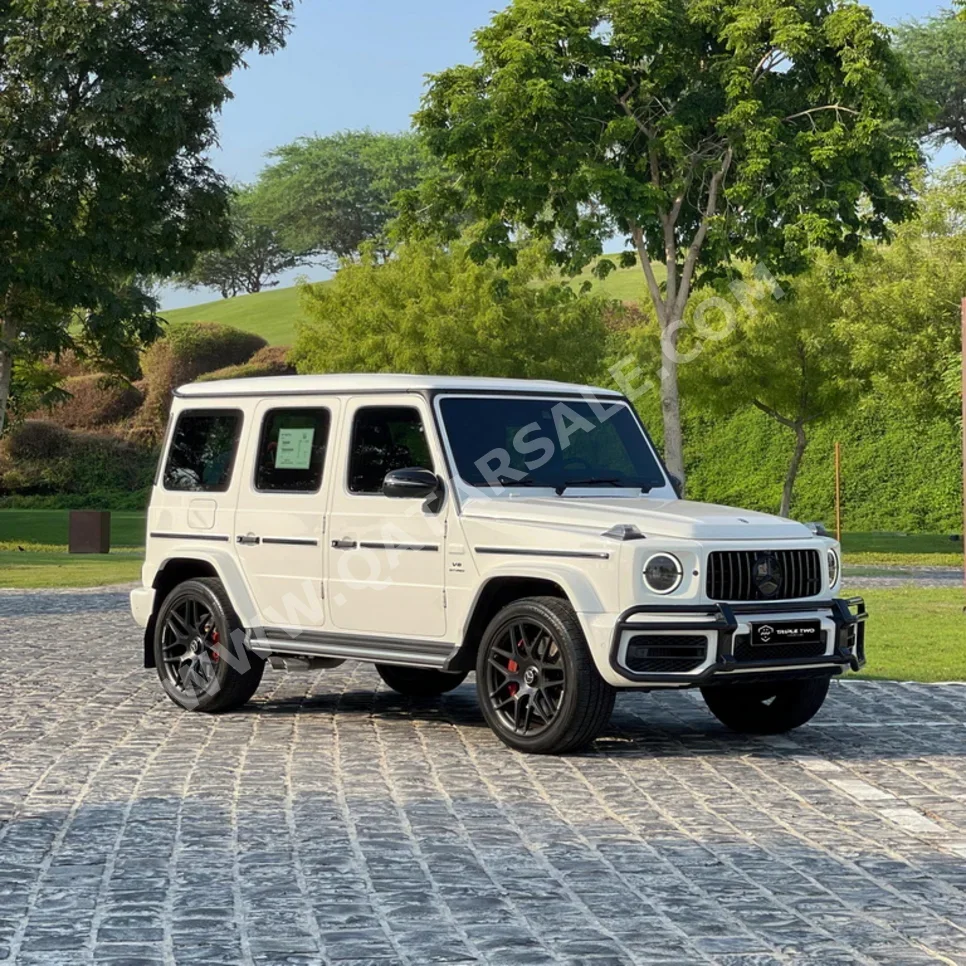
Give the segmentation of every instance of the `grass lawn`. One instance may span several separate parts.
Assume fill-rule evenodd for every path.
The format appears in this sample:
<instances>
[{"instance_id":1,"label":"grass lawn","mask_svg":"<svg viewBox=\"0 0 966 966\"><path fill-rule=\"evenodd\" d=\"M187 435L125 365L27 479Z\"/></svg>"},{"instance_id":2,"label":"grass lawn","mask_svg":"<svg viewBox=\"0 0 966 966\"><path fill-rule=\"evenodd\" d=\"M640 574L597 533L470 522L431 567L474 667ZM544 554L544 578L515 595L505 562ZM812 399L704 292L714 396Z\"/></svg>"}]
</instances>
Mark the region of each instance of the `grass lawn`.
<instances>
[{"instance_id":1,"label":"grass lawn","mask_svg":"<svg viewBox=\"0 0 966 966\"><path fill-rule=\"evenodd\" d=\"M915 566L926 565L961 567L963 563L963 543L950 540L949 535L932 534L868 533L844 533L841 541L846 564L885 564Z\"/></svg>"},{"instance_id":2,"label":"grass lawn","mask_svg":"<svg viewBox=\"0 0 966 966\"><path fill-rule=\"evenodd\" d=\"M143 554L138 551L119 551L106 555L69 555L64 551L22 552L0 550L0 588L26 589L31 588L93 587L135 582L139 580Z\"/></svg>"},{"instance_id":3,"label":"grass lawn","mask_svg":"<svg viewBox=\"0 0 966 966\"><path fill-rule=\"evenodd\" d=\"M291 345L295 338L295 326L302 313L297 287L289 287L227 299L222 299L186 308L165 311L160 314L170 323L207 321L220 323L257 334L273 345ZM618 269L602 281L595 280L587 270L573 282L574 286L590 279L595 292L618 300L636 302L649 298L642 269L638 266L630 269ZM663 278L663 266L656 266L658 276Z\"/></svg>"},{"instance_id":4,"label":"grass lawn","mask_svg":"<svg viewBox=\"0 0 966 966\"><path fill-rule=\"evenodd\" d=\"M867 664L862 677L924 681L966 681L966 615L963 611L966 597L961 589L895 588L861 591L871 615L867 624Z\"/></svg>"},{"instance_id":5,"label":"grass lawn","mask_svg":"<svg viewBox=\"0 0 966 966\"><path fill-rule=\"evenodd\" d=\"M0 550L16 550L19 544L30 549L29 544L52 548L67 547L69 510L0 510ZM111 536L112 548L142 548L145 542L146 516L145 512L113 512L112 517L112 531Z\"/></svg>"}]
</instances>

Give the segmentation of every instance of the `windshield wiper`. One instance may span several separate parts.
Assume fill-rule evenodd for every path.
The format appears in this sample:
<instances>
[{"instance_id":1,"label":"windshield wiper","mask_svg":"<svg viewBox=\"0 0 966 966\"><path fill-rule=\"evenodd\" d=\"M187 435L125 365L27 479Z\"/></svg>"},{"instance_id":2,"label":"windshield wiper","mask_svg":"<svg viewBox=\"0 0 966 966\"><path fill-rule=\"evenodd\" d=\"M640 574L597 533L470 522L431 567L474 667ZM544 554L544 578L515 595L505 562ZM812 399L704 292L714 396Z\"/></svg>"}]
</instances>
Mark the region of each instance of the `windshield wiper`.
<instances>
[{"instance_id":1,"label":"windshield wiper","mask_svg":"<svg viewBox=\"0 0 966 966\"><path fill-rule=\"evenodd\" d=\"M533 480L531 476L526 476L521 479L512 478L502 473L497 475L496 479L498 484L503 487L520 486L526 487L543 486L548 484L540 484Z\"/></svg>"},{"instance_id":2,"label":"windshield wiper","mask_svg":"<svg viewBox=\"0 0 966 966\"><path fill-rule=\"evenodd\" d=\"M608 485L621 488L639 488L644 495L653 488L653 484L649 483L642 484L624 480L623 478L611 478L596 477L583 479L569 480L556 486L555 491L558 496L563 494L568 487L585 486Z\"/></svg>"}]
</instances>

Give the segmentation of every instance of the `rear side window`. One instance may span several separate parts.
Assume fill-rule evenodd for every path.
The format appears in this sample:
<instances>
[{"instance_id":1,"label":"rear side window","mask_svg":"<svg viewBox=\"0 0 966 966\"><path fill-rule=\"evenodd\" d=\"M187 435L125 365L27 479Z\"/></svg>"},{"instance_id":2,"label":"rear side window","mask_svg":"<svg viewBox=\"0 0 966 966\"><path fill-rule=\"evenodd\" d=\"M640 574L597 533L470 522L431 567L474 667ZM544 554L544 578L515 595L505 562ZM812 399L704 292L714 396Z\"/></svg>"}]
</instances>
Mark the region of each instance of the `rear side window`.
<instances>
[{"instance_id":1,"label":"rear side window","mask_svg":"<svg viewBox=\"0 0 966 966\"><path fill-rule=\"evenodd\" d=\"M264 492L317 493L321 487L330 423L330 415L328 409L276 409L268 412L263 423L258 452L255 476L255 489Z\"/></svg>"},{"instance_id":2,"label":"rear side window","mask_svg":"<svg viewBox=\"0 0 966 966\"><path fill-rule=\"evenodd\" d=\"M163 482L165 489L175 491L223 492L229 489L242 425L242 413L234 410L185 411L178 418L164 470Z\"/></svg>"},{"instance_id":3,"label":"rear side window","mask_svg":"<svg viewBox=\"0 0 966 966\"><path fill-rule=\"evenodd\" d=\"M409 407L364 407L355 414L350 452L348 484L350 492L358 494L377 494L382 492L384 477L393 470L418 467L434 470L433 463L421 416L417 410Z\"/></svg>"}]
</instances>

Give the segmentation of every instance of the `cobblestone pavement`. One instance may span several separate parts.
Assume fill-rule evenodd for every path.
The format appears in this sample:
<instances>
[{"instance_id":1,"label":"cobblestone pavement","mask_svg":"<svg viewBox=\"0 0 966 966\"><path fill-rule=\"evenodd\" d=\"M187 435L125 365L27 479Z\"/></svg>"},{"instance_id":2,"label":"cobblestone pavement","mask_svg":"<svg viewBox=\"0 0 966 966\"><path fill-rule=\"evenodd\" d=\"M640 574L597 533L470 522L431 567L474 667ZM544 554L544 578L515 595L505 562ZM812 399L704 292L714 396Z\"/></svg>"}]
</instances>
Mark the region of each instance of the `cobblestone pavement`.
<instances>
[{"instance_id":1,"label":"cobblestone pavement","mask_svg":"<svg viewBox=\"0 0 966 966\"><path fill-rule=\"evenodd\" d=\"M744 739L720 728L693 694L620 696L612 725L593 753L564 759L524 757L504 749L484 726L469 684L436 703L415 704L379 688L373 671L358 664L312 675L268 673L255 702L241 713L213 718L179 711L162 694L152 674L139 668L137 635L121 593L0 594L0 958L26 964L418 964L523 963L800 964L966 962L966 686L839 683L816 723L782 739Z\"/></svg>"}]
</instances>

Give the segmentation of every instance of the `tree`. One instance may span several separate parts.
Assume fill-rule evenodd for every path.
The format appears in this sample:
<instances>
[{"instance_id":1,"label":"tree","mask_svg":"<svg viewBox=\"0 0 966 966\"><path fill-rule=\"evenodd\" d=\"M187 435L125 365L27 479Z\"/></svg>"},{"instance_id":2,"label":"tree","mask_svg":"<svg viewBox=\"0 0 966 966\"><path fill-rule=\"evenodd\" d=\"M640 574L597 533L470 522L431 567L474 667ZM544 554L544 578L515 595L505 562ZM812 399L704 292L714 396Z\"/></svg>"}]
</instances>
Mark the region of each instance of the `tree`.
<instances>
[{"instance_id":1,"label":"tree","mask_svg":"<svg viewBox=\"0 0 966 966\"><path fill-rule=\"evenodd\" d=\"M179 284L188 289L215 288L227 299L243 293L254 294L279 283L271 280L280 274L303 263L306 259L281 245L276 229L259 221L253 211L253 196L250 189L245 189L232 199L231 220L232 237L229 248L203 253L198 257L191 271L180 277Z\"/></svg>"},{"instance_id":2,"label":"tree","mask_svg":"<svg viewBox=\"0 0 966 966\"><path fill-rule=\"evenodd\" d=\"M152 274L168 276L189 270L196 254L225 243L229 187L204 158L215 139L215 115L230 95L227 79L251 47L268 53L283 44L294 0L199 0L187 5L160 0L115 0L109 3L79 3L75 0L13 0L0 6L0 306L0 432L5 420L14 361L73 348L127 371L136 367L138 349L159 332L154 298L130 278Z\"/></svg>"},{"instance_id":3,"label":"tree","mask_svg":"<svg viewBox=\"0 0 966 966\"><path fill-rule=\"evenodd\" d=\"M919 93L930 104L931 109L920 130L922 135L930 139L938 146L954 142L966 151L966 21L949 10L939 16L903 23L897 29L897 44L906 61Z\"/></svg>"},{"instance_id":4,"label":"tree","mask_svg":"<svg viewBox=\"0 0 966 966\"><path fill-rule=\"evenodd\" d=\"M667 463L673 473L684 478L676 346L692 289L742 258L785 274L804 269L812 246L850 251L865 237L882 237L911 211L904 178L920 155L908 128L919 118L920 103L884 29L874 22L866 6L818 0L582 0L515 0L474 37L480 60L433 76L416 122L432 151L456 173L464 201L489 222L472 255L512 257L512 238L520 225L553 242L555 262L574 272L602 251L603 241L618 231L634 242L624 261L640 261L663 337L661 387ZM667 269L663 284L653 261Z\"/></svg>"},{"instance_id":5,"label":"tree","mask_svg":"<svg viewBox=\"0 0 966 966\"><path fill-rule=\"evenodd\" d=\"M331 282L305 286L302 300L308 320L301 325L291 358L300 372L409 372L431 374L548 378L585 382L600 373L606 301L578 293L550 277L544 252L529 247L521 252L514 268L476 264L467 257L467 243L457 242L446 252L430 241L402 245L392 259L383 263L368 249L359 262L345 264Z\"/></svg>"},{"instance_id":6,"label":"tree","mask_svg":"<svg viewBox=\"0 0 966 966\"><path fill-rule=\"evenodd\" d=\"M856 402L865 383L851 356L842 299L850 283L849 261L832 256L819 259L809 271L797 279L794 289L780 301L765 299L749 300L732 315L733 331L721 338L706 338L684 378L709 409L728 414L751 404L794 434L795 440L787 469L779 511L782 516L790 516L796 480L808 445L810 427L819 421L841 414L846 406ZM710 329L716 324L708 319L703 324Z\"/></svg>"},{"instance_id":7,"label":"tree","mask_svg":"<svg viewBox=\"0 0 966 966\"><path fill-rule=\"evenodd\" d=\"M346 131L326 137L301 138L270 153L275 162L263 171L257 186L257 204L260 220L277 228L283 244L294 251L337 259L355 258L365 242L372 241L383 254L387 249L386 226L397 213L393 201L398 192L416 187L430 167L430 158L419 138L412 133L384 134L367 131Z\"/></svg>"}]
</instances>

